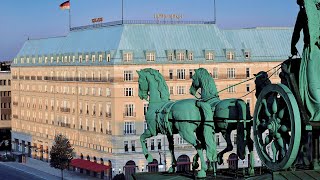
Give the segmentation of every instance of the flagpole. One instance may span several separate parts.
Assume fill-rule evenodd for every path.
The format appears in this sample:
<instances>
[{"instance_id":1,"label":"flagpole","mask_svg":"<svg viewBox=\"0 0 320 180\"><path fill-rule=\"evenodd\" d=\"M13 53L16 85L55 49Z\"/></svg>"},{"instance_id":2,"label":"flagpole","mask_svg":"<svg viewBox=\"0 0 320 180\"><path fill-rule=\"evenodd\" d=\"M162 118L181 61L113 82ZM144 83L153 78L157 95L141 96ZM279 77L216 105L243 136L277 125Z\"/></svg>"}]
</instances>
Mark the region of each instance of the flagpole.
<instances>
[{"instance_id":1,"label":"flagpole","mask_svg":"<svg viewBox=\"0 0 320 180\"><path fill-rule=\"evenodd\" d=\"M70 4L69 9L69 32L71 29L71 0L69 0L69 6Z\"/></svg>"},{"instance_id":2,"label":"flagpole","mask_svg":"<svg viewBox=\"0 0 320 180\"><path fill-rule=\"evenodd\" d=\"M124 20L123 15L123 0L122 1L122 25Z\"/></svg>"},{"instance_id":3,"label":"flagpole","mask_svg":"<svg viewBox=\"0 0 320 180\"><path fill-rule=\"evenodd\" d=\"M214 24L216 24L216 0L214 0Z\"/></svg>"}]
</instances>

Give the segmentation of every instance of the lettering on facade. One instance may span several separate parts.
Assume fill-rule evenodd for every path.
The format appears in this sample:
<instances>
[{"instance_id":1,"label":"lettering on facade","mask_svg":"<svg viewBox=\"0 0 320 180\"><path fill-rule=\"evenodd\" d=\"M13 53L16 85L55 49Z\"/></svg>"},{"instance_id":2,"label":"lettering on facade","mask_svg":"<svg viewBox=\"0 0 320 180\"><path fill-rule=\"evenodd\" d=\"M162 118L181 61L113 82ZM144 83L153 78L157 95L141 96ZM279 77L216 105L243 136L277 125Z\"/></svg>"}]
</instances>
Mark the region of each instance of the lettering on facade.
<instances>
[{"instance_id":1,"label":"lettering on facade","mask_svg":"<svg viewBox=\"0 0 320 180\"><path fill-rule=\"evenodd\" d=\"M100 18L94 18L92 19L92 23L96 23L103 22L103 17L98 17Z\"/></svg>"},{"instance_id":2,"label":"lettering on facade","mask_svg":"<svg viewBox=\"0 0 320 180\"><path fill-rule=\"evenodd\" d=\"M158 20L161 19L177 19L178 20L182 18L183 16L180 14L164 14L158 13L160 14L154 14L154 18Z\"/></svg>"}]
</instances>

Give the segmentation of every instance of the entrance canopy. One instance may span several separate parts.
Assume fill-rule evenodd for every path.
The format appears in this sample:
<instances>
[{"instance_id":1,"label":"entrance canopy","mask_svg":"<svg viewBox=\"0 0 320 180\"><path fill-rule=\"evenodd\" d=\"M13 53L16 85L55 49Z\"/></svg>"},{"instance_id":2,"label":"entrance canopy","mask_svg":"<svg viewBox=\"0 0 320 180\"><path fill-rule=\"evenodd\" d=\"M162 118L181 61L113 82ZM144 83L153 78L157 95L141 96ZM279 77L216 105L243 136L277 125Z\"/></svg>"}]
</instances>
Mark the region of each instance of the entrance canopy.
<instances>
[{"instance_id":1,"label":"entrance canopy","mask_svg":"<svg viewBox=\"0 0 320 180\"><path fill-rule=\"evenodd\" d=\"M92 162L87 160L79 159L75 159L71 160L71 166L72 166L83 169L92 171L96 172L100 172L104 171L111 168L110 167L110 166L105 165L96 163L97 162Z\"/></svg>"}]
</instances>

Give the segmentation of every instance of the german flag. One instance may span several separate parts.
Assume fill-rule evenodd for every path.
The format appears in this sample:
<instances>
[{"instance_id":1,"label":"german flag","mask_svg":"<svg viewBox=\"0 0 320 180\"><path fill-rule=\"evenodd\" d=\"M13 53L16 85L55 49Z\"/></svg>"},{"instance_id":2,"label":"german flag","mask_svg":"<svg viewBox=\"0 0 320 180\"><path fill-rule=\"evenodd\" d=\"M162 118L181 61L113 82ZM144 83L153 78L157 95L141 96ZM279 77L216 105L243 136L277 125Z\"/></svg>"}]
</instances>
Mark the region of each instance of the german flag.
<instances>
[{"instance_id":1,"label":"german flag","mask_svg":"<svg viewBox=\"0 0 320 180\"><path fill-rule=\"evenodd\" d=\"M67 1L61 4L60 5L60 9L64 10L69 9L70 9L70 1Z\"/></svg>"}]
</instances>

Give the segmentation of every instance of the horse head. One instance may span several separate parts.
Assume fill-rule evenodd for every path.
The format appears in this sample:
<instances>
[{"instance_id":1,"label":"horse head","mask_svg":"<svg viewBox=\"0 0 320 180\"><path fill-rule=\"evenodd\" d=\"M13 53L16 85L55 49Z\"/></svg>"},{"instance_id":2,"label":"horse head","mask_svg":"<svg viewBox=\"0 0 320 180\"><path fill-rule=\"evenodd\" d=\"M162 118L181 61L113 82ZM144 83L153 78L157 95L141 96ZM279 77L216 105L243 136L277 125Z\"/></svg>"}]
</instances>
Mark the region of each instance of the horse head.
<instances>
[{"instance_id":1,"label":"horse head","mask_svg":"<svg viewBox=\"0 0 320 180\"><path fill-rule=\"evenodd\" d=\"M139 77L138 82L139 86L139 90L138 95L141 100L148 100L148 96L149 86L145 73L142 69L141 71L135 71L138 73Z\"/></svg>"},{"instance_id":2,"label":"horse head","mask_svg":"<svg viewBox=\"0 0 320 180\"><path fill-rule=\"evenodd\" d=\"M257 99L260 94L263 88L272 83L271 82L270 80L269 80L267 72L263 71L261 71L258 73L253 75L256 77L255 82L256 87L256 91L255 95Z\"/></svg>"},{"instance_id":3,"label":"horse head","mask_svg":"<svg viewBox=\"0 0 320 180\"><path fill-rule=\"evenodd\" d=\"M215 83L213 79L207 70L203 68L198 68L200 69L197 69L192 77L192 84L189 90L190 94L194 95L194 97L196 93L201 87L201 98L205 99L205 98L218 96L217 95L217 91Z\"/></svg>"}]
</instances>

